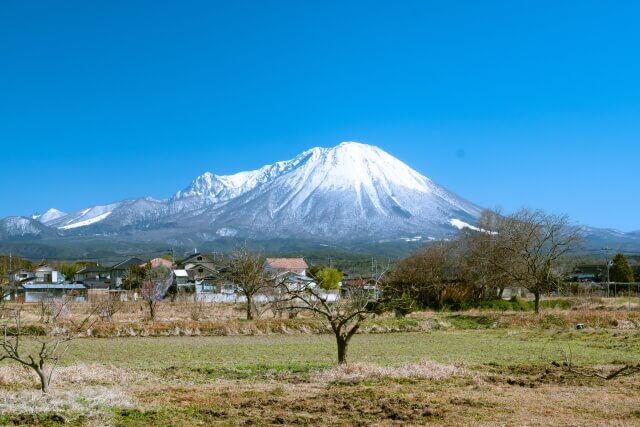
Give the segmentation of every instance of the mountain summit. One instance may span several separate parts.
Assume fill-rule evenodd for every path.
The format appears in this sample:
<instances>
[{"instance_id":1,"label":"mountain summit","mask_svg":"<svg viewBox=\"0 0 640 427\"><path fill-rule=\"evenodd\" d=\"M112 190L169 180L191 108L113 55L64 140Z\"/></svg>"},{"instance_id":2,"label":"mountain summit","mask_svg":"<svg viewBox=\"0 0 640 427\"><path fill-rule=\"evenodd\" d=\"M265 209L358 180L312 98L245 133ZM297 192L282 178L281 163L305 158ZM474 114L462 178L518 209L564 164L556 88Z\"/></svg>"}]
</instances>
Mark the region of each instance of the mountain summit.
<instances>
[{"instance_id":1,"label":"mountain summit","mask_svg":"<svg viewBox=\"0 0 640 427\"><path fill-rule=\"evenodd\" d=\"M416 235L440 238L453 232L452 219L473 223L481 212L479 208L444 189L379 148L355 142L345 142L333 148L314 148L304 152L292 160L277 163L246 174L250 178L235 187L240 194L221 204L214 204L192 219L203 227L207 224L217 226L222 233L252 237L264 236L333 239L364 239L373 240Z\"/></svg>"},{"instance_id":2,"label":"mountain summit","mask_svg":"<svg viewBox=\"0 0 640 427\"><path fill-rule=\"evenodd\" d=\"M143 198L90 207L68 214L56 210L32 219L64 236L117 236L146 241L163 241L174 244L208 241L230 236L254 239L298 239L324 241L376 241L394 239L440 239L451 235L460 228L474 223L480 213L480 208L443 188L378 147L356 142L344 142L332 148L313 148L303 152L291 160L281 161L254 170L228 175L219 175L209 172L200 175L188 186L165 200ZM22 226L21 237L26 232Z\"/></svg>"}]
</instances>

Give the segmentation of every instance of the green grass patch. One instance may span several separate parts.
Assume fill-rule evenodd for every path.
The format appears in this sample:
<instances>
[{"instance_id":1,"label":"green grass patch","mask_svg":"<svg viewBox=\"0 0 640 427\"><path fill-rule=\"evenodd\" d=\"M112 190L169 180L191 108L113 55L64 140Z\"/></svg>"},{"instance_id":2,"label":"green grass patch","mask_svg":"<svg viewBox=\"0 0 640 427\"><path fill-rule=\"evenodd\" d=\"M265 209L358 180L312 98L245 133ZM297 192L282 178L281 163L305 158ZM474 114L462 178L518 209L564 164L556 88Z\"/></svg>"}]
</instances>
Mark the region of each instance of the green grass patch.
<instances>
[{"instance_id":1,"label":"green grass patch","mask_svg":"<svg viewBox=\"0 0 640 427\"><path fill-rule=\"evenodd\" d=\"M197 373L197 369L211 369L203 372L199 375L241 377L261 376L281 372L308 372L314 369L334 365L336 361L336 343L332 335L270 335L238 337L161 337L101 339L83 339L74 341L65 363L98 363L123 367L159 370L171 368L192 370ZM639 339L636 333L604 332L600 334L562 333L553 330L519 331L477 328L460 330L454 329L427 332L355 335L349 347L348 361L390 365L398 365L428 359L443 363L485 364L494 363L501 365L544 364L540 354L551 345L571 347L577 364L596 364L614 361L637 361L640 357L640 350L636 344ZM470 319L458 318L459 323ZM490 322L489 318L479 322Z\"/></svg>"},{"instance_id":2,"label":"green grass patch","mask_svg":"<svg viewBox=\"0 0 640 427\"><path fill-rule=\"evenodd\" d=\"M485 329L490 328L494 326L497 319L492 316L478 316L474 315L452 314L453 315L448 315L444 318L448 322L454 327L458 329Z\"/></svg>"},{"instance_id":3,"label":"green grass patch","mask_svg":"<svg viewBox=\"0 0 640 427\"><path fill-rule=\"evenodd\" d=\"M533 311L535 307L534 302L532 301L520 298L513 298L509 300L500 299L471 302L465 302L458 305L449 306L448 309L455 311L462 311L472 309L495 311ZM565 299L546 299L540 301L540 307L543 309L560 309L564 310L571 309L573 305L572 301Z\"/></svg>"}]
</instances>

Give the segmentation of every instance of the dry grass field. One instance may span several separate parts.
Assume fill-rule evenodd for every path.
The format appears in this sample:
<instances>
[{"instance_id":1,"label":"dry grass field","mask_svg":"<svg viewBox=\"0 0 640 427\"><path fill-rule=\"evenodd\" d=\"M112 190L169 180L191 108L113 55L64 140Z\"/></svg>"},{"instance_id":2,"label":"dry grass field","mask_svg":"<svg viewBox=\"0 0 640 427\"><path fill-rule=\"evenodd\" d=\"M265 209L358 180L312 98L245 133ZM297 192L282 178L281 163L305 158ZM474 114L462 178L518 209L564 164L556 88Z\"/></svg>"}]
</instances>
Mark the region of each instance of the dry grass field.
<instances>
[{"instance_id":1,"label":"dry grass field","mask_svg":"<svg viewBox=\"0 0 640 427\"><path fill-rule=\"evenodd\" d=\"M600 301L576 308L546 310L541 313L481 310L451 313L416 313L404 320L385 317L370 320L350 345L348 366L335 367L335 340L315 318L244 321L233 318L234 309L226 306L227 318L193 321L186 317L143 324L130 313L117 321L94 325L95 336L74 340L54 378L51 392L45 395L38 391L35 375L8 361L0 363L0 425L63 425L172 426L248 424L369 425L431 424L436 425L640 425L640 374L608 380L574 374L549 363L570 353L574 366L589 372L607 372L620 364L640 362L640 312L621 309L623 302L611 301L603 305ZM120 328L136 329L127 333L114 333ZM575 323L585 323L586 329L576 330Z\"/></svg>"}]
</instances>

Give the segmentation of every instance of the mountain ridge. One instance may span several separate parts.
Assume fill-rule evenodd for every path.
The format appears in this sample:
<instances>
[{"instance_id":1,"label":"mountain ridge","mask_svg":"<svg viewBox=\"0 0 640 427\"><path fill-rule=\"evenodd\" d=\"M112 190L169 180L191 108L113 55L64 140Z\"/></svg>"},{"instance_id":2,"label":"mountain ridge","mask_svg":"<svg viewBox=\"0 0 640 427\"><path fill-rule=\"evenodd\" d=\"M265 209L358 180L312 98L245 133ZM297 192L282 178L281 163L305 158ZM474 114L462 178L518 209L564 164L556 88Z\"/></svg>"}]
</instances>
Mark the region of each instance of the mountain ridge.
<instances>
[{"instance_id":1,"label":"mountain ridge","mask_svg":"<svg viewBox=\"0 0 640 427\"><path fill-rule=\"evenodd\" d=\"M94 237L176 245L189 245L231 238L256 240L275 239L297 239L324 243L394 241L419 242L451 238L463 228L473 228L482 209L436 183L378 147L356 142L344 142L332 148L315 147L304 151L291 159L267 164L256 169L225 175L204 172L171 196L161 200L145 197L92 206L68 214L53 208L41 215L3 218L0 223L0 239L49 239ZM603 230L602 235L613 236L612 232ZM636 241L632 232L629 237Z\"/></svg>"}]
</instances>

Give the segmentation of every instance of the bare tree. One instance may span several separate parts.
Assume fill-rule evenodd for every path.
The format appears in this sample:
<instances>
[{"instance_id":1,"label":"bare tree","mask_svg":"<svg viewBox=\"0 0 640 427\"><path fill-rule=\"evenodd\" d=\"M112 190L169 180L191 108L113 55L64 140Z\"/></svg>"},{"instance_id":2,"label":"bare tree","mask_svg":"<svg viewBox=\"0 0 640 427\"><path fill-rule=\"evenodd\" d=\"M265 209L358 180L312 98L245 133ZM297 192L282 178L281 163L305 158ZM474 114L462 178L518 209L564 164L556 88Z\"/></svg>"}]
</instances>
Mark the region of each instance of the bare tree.
<instances>
[{"instance_id":1,"label":"bare tree","mask_svg":"<svg viewBox=\"0 0 640 427\"><path fill-rule=\"evenodd\" d=\"M187 304L191 320L195 321L199 321L204 317L206 310L207 305L206 301L198 299L194 297L192 301L188 301Z\"/></svg>"},{"instance_id":2,"label":"bare tree","mask_svg":"<svg viewBox=\"0 0 640 427\"><path fill-rule=\"evenodd\" d=\"M90 328L94 320L93 312L88 315L78 324L71 321L62 328L56 328L55 333L53 329L45 330L43 334L37 332L32 328L26 328L22 326L20 311L16 311L12 318L3 322L3 335L0 342L0 360L10 359L34 370L40 380L40 388L43 393L47 393L49 389L53 375L62 358L67 352L71 341Z\"/></svg>"},{"instance_id":3,"label":"bare tree","mask_svg":"<svg viewBox=\"0 0 640 427\"><path fill-rule=\"evenodd\" d=\"M512 253L503 249L498 244L499 235L494 231L500 220L500 214L492 211L483 211L478 221L478 230L467 229L463 230L460 240L461 262L461 273L472 292L474 300L478 300L484 297L489 290L495 296L502 298L504 290L511 281L511 276L501 267L511 264Z\"/></svg>"},{"instance_id":4,"label":"bare tree","mask_svg":"<svg viewBox=\"0 0 640 427\"><path fill-rule=\"evenodd\" d=\"M459 271L459 255L457 242L440 242L418 250L408 257L400 261L390 278L385 284L385 292L388 297L398 300L410 299L425 307L429 306L440 309L443 305L444 293L448 286L458 279Z\"/></svg>"},{"instance_id":5,"label":"bare tree","mask_svg":"<svg viewBox=\"0 0 640 427\"><path fill-rule=\"evenodd\" d=\"M577 248L581 241L581 231L576 227L569 226L567 217L548 214L542 211L534 211L523 209L511 215L497 219L496 229L492 230L496 237L495 242L498 253L506 254L502 259L496 259L491 261L496 267L500 269L514 281L534 294L535 302L535 312L539 313L541 294L551 288L558 279L558 268L560 260L569 252Z\"/></svg>"},{"instance_id":6,"label":"bare tree","mask_svg":"<svg viewBox=\"0 0 640 427\"><path fill-rule=\"evenodd\" d=\"M258 254L252 252L245 248L240 248L233 253L229 259L225 274L225 278L237 286L238 292L246 298L246 315L248 320L252 320L256 311L254 298L257 294L266 289L271 279L264 268L264 259Z\"/></svg>"},{"instance_id":7,"label":"bare tree","mask_svg":"<svg viewBox=\"0 0 640 427\"><path fill-rule=\"evenodd\" d=\"M297 283L289 283L285 280L279 280L276 284L282 294L286 296L290 304L287 309L311 311L322 318L330 325L336 339L338 358L338 364L346 364L348 346L351 339L356 333L365 319L371 314L380 312L380 308L370 291L362 287L347 287L342 297L336 293L329 292L320 286L305 285ZM376 287L384 274L383 272L376 281Z\"/></svg>"},{"instance_id":8,"label":"bare tree","mask_svg":"<svg viewBox=\"0 0 640 427\"><path fill-rule=\"evenodd\" d=\"M286 313L288 318L291 319L295 318L300 313L300 309L295 307L295 305L287 294L281 291L281 290L277 284L277 280L273 280L264 292L268 300L270 310L274 318L281 318Z\"/></svg>"},{"instance_id":9,"label":"bare tree","mask_svg":"<svg viewBox=\"0 0 640 427\"><path fill-rule=\"evenodd\" d=\"M120 293L109 293L106 297L101 299L98 303L93 305L95 311L96 307L98 309L97 313L102 321L110 322L113 321L114 315L122 309L124 305Z\"/></svg>"},{"instance_id":10,"label":"bare tree","mask_svg":"<svg viewBox=\"0 0 640 427\"><path fill-rule=\"evenodd\" d=\"M70 307L74 294L70 295L63 295L56 297L50 295L46 295L39 301L38 306L40 314L40 322L45 323L55 322L67 318L70 314Z\"/></svg>"},{"instance_id":11,"label":"bare tree","mask_svg":"<svg viewBox=\"0 0 640 427\"><path fill-rule=\"evenodd\" d=\"M140 288L140 294L142 299L147 307L149 320L153 321L155 320L160 302L173 282L173 272L168 268L162 265L148 270L145 278Z\"/></svg>"}]
</instances>

